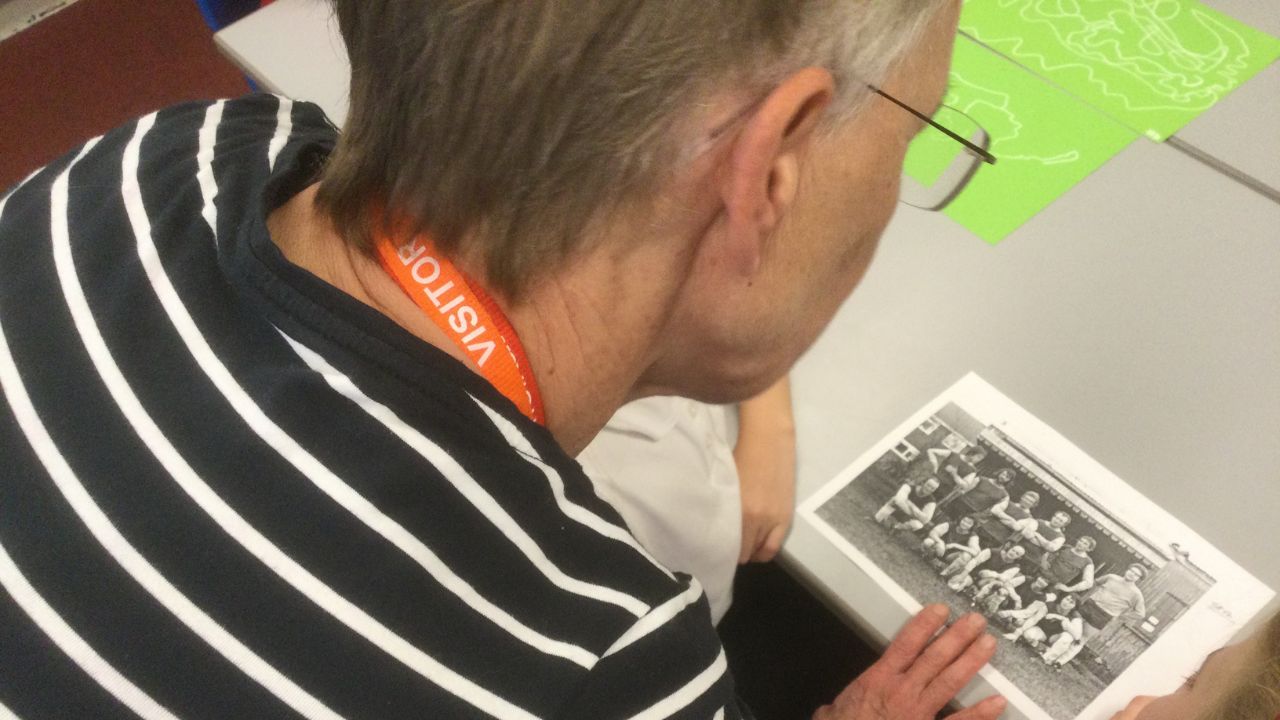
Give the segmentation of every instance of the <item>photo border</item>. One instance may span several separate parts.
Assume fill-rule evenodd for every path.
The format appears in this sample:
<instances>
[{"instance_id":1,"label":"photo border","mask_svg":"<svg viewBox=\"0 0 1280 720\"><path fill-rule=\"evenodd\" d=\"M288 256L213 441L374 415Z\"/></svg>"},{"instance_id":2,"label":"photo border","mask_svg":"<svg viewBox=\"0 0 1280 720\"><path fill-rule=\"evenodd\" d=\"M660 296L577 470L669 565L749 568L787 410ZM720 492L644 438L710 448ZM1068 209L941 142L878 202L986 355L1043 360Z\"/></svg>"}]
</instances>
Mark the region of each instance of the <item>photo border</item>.
<instances>
[{"instance_id":1,"label":"photo border","mask_svg":"<svg viewBox=\"0 0 1280 720\"><path fill-rule=\"evenodd\" d=\"M1175 540L1195 557L1195 562L1218 581L1076 717L1089 720L1108 718L1136 695L1173 692L1198 666L1206 655L1232 639L1274 596L1274 592L1192 530L1118 477L1056 431L971 372L916 411L801 503L796 512L881 587L894 602L913 615L923 605L818 515L818 509L904 439L907 434L951 402L986 425L998 428L1096 502L1103 503L1135 530L1148 537ZM997 669L989 665L980 672L981 677L1029 720L1055 720Z\"/></svg>"}]
</instances>

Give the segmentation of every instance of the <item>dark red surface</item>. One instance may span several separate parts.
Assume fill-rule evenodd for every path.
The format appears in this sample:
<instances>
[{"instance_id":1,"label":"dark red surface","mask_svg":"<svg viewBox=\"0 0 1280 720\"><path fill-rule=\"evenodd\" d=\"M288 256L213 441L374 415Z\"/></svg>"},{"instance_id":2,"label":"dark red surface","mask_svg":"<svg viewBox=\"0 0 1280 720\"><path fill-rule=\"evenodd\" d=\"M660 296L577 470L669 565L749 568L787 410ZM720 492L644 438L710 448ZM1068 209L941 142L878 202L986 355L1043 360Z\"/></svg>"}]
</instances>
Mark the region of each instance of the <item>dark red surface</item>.
<instances>
[{"instance_id":1,"label":"dark red surface","mask_svg":"<svg viewBox=\"0 0 1280 720\"><path fill-rule=\"evenodd\" d=\"M250 89L241 73L215 50L211 33L193 0L82 0L0 43L0 192L83 141L147 112L185 100L241 95Z\"/></svg>"}]
</instances>

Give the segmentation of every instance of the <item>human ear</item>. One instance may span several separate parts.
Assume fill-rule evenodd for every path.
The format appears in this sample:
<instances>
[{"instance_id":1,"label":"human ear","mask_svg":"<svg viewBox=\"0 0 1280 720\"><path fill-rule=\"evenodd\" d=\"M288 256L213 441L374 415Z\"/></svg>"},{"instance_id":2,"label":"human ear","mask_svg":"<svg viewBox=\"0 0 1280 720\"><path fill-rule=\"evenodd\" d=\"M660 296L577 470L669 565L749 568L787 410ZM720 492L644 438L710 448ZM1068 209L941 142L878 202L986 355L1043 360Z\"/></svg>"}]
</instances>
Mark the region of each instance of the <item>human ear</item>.
<instances>
[{"instance_id":1,"label":"human ear","mask_svg":"<svg viewBox=\"0 0 1280 720\"><path fill-rule=\"evenodd\" d=\"M774 88L747 118L745 127L735 140L726 164L721 184L734 267L751 276L758 268L767 241L793 204L798 190L800 174L805 157L824 112L830 103L834 92L834 80L828 70L817 68L805 68L789 76Z\"/></svg>"}]
</instances>

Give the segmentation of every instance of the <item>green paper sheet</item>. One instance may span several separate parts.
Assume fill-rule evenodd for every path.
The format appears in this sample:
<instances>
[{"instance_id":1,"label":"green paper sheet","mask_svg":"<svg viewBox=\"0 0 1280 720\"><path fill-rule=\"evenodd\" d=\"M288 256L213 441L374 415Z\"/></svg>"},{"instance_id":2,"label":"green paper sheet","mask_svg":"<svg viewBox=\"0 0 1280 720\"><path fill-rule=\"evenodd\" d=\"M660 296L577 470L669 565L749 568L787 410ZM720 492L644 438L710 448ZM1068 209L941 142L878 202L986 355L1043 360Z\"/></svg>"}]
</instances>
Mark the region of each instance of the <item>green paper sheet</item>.
<instances>
[{"instance_id":1,"label":"green paper sheet","mask_svg":"<svg viewBox=\"0 0 1280 720\"><path fill-rule=\"evenodd\" d=\"M966 0L960 22L961 30L1155 141L1163 141L1280 56L1280 41L1192 0Z\"/></svg>"},{"instance_id":2,"label":"green paper sheet","mask_svg":"<svg viewBox=\"0 0 1280 720\"><path fill-rule=\"evenodd\" d=\"M946 207L945 213L989 243L996 244L1137 138L1137 134L1034 76L1022 68L963 37L957 37L950 84L944 103L972 117L991 137L990 151L997 157L997 165L982 165L963 192ZM922 133L910 149L905 172L928 185L942 164L937 156L953 157L958 151L955 142L939 134Z\"/></svg>"}]
</instances>

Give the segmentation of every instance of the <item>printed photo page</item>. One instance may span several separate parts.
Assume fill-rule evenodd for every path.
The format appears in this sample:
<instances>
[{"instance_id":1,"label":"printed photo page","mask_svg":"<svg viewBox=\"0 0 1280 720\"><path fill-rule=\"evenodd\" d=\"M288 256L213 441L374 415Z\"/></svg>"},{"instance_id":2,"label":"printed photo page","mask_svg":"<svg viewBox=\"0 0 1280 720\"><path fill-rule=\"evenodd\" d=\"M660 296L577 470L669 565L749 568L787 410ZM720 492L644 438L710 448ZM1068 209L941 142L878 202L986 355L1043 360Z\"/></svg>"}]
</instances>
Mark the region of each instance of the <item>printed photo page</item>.
<instances>
[{"instance_id":1,"label":"printed photo page","mask_svg":"<svg viewBox=\"0 0 1280 720\"><path fill-rule=\"evenodd\" d=\"M1274 597L1272 591L1196 533L976 375L970 374L902 423L805 502L799 511L828 540L876 581L908 612L942 601L958 614L975 611L985 614L1000 645L982 677L1030 720L1107 720L1135 695L1171 692L1196 670L1206 655L1226 643Z\"/></svg>"}]
</instances>

